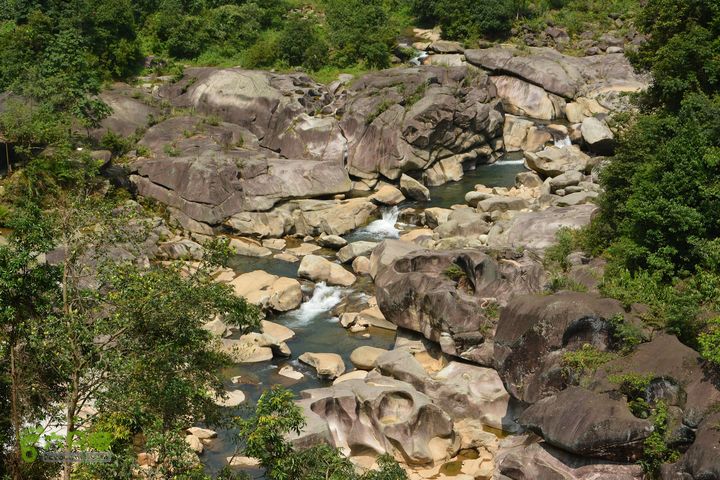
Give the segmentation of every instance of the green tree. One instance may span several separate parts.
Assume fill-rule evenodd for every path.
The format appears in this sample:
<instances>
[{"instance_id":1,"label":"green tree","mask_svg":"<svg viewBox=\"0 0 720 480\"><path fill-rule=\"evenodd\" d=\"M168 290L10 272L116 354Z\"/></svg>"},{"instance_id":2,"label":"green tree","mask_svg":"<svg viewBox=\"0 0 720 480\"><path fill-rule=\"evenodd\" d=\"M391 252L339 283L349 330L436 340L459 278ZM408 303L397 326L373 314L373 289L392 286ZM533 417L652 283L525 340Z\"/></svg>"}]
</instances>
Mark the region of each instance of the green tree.
<instances>
[{"instance_id":1,"label":"green tree","mask_svg":"<svg viewBox=\"0 0 720 480\"><path fill-rule=\"evenodd\" d=\"M491 0L479 2L472 0L435 0L434 5L434 15L442 29L445 37L451 39L461 39L485 37L495 37L507 35L510 30L512 21L517 13L514 0Z\"/></svg>"},{"instance_id":2,"label":"green tree","mask_svg":"<svg viewBox=\"0 0 720 480\"><path fill-rule=\"evenodd\" d=\"M347 66L360 62L364 62L370 67L383 68L389 66L390 50L394 42L395 33L390 25L389 19L382 0L326 0L326 14L330 41L334 50L334 60L340 66Z\"/></svg>"},{"instance_id":3,"label":"green tree","mask_svg":"<svg viewBox=\"0 0 720 480\"><path fill-rule=\"evenodd\" d=\"M654 79L649 93L653 103L659 103L677 111L687 93L700 92L711 95L720 89L720 4L719 0L648 0L637 19L637 24L641 31L648 35L647 41L640 49L637 55L631 57L636 66L652 73Z\"/></svg>"},{"instance_id":4,"label":"green tree","mask_svg":"<svg viewBox=\"0 0 720 480\"><path fill-rule=\"evenodd\" d=\"M42 362L38 362L38 355L43 347L36 342L37 331L43 327L43 322L59 298L56 286L60 278L59 271L41 259L53 246L53 227L37 207L29 206L17 210L10 224L12 231L7 245L0 246L0 348L0 382L7 396L4 400L8 408L1 411L0 420L3 436L3 445L12 445L10 451L3 450L4 462L14 479L24 478L28 466L21 461L19 439L22 426L41 417L40 406L45 405L47 399L45 395L51 390Z\"/></svg>"}]
</instances>

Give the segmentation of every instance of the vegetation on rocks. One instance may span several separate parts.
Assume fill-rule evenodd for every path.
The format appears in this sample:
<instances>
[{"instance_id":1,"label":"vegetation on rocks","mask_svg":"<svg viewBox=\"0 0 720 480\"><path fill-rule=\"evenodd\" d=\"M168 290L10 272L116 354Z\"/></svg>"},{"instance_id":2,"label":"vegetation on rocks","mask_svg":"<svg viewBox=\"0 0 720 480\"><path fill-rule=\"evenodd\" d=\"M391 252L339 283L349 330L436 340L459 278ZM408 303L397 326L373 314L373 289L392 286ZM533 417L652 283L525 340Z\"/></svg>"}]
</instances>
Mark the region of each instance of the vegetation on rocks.
<instances>
[{"instance_id":1,"label":"vegetation on rocks","mask_svg":"<svg viewBox=\"0 0 720 480\"><path fill-rule=\"evenodd\" d=\"M237 420L240 439L245 444L243 454L259 459L262 466L266 469L268 478L276 480L403 480L407 478L405 472L392 457L385 455L379 457L377 461L379 468L359 475L354 465L338 450L326 444L322 444L300 450L295 449L286 436L293 434L298 434L306 424L301 409L294 402L294 395L281 387L274 387L264 393L258 401L255 411L249 418Z\"/></svg>"}]
</instances>

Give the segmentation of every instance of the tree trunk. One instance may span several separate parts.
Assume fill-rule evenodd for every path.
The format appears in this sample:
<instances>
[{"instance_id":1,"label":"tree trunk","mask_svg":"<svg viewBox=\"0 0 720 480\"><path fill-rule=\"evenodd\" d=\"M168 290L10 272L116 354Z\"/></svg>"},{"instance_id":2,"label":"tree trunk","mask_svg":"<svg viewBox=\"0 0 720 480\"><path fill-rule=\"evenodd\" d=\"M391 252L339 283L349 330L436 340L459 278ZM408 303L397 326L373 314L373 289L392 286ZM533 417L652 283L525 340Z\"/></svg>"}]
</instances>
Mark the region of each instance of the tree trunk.
<instances>
[{"instance_id":1,"label":"tree trunk","mask_svg":"<svg viewBox=\"0 0 720 480\"><path fill-rule=\"evenodd\" d=\"M79 397L79 374L77 370L73 372L72 381L72 390L68 399L66 413L66 428L67 430L65 444L65 453L69 456L72 451L72 445L75 428L76 413ZM67 459L65 459L63 467L63 480L70 480L73 464Z\"/></svg>"},{"instance_id":2,"label":"tree trunk","mask_svg":"<svg viewBox=\"0 0 720 480\"><path fill-rule=\"evenodd\" d=\"M22 480L21 469L21 464L22 460L20 443L21 425L21 417L18 394L19 388L19 374L16 363L17 361L17 340L14 328L10 336L10 358L11 380L11 421L14 434L14 450L11 461L12 480Z\"/></svg>"}]
</instances>

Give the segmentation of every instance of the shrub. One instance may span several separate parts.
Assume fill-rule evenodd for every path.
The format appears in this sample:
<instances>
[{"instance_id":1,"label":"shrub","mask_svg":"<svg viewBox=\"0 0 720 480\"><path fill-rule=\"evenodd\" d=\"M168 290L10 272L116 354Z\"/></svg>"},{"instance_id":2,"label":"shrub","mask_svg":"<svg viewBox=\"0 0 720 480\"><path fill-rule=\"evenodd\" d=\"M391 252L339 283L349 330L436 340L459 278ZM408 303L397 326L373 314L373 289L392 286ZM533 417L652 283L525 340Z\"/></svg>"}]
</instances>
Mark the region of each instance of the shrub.
<instances>
[{"instance_id":1,"label":"shrub","mask_svg":"<svg viewBox=\"0 0 720 480\"><path fill-rule=\"evenodd\" d=\"M708 331L704 332L699 335L698 340L701 355L709 362L716 366L720 366L720 316L708 322Z\"/></svg>"}]
</instances>

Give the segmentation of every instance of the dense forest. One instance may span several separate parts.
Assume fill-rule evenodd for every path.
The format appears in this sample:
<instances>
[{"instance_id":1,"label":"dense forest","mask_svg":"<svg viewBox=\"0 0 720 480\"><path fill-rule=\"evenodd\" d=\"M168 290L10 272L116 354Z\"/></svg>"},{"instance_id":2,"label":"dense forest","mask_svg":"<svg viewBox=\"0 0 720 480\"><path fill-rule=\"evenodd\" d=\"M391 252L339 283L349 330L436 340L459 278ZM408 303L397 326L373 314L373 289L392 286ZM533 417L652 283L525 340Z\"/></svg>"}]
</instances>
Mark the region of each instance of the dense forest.
<instances>
[{"instance_id":1,"label":"dense forest","mask_svg":"<svg viewBox=\"0 0 720 480\"><path fill-rule=\"evenodd\" d=\"M219 0L52 0L44 1L0 0L0 139L14 148L0 191L0 223L9 238L0 248L0 478L128 479L133 478L209 479L183 440L182 430L197 423L235 428L246 454L259 458L273 480L324 478L382 480L407 478L394 460L381 456L379 470L360 476L346 457L326 446L297 452L284 436L302 428L304 420L288 391L269 389L251 416L232 418L213 401L222 391L221 370L232 361L212 348L211 334L202 325L219 314L240 332L257 331L261 313L225 285L212 281L212 275L231 256L227 241L211 241L194 272L173 261L148 265L128 260L142 255L149 239L162 237L157 204L134 200L125 188L107 185L98 173L102 163L87 153L96 144L86 134L112 112L96 95L113 82L148 75L182 78L185 67L222 66L306 72L323 83L343 72L375 71L408 61L415 53L397 45L413 26L439 27L444 37L474 46L503 41L522 45L524 36L554 26L564 27L572 37L568 52L575 53L572 41L590 29L599 37L614 19L631 20L648 41L627 54L635 68L652 76L651 89L632 98L638 112L615 119L622 124L617 151L601 174L600 212L584 230L561 236L553 253L560 259L578 249L608 261L600 291L626 305L645 304L644 320L650 328L675 334L685 344L699 351L713 369L720 368L720 45L720 0L498 0L481 2L469 0L263 0L227 2ZM90 397L95 411L91 428L112 433L113 464L81 465L22 462L21 429L39 419L58 418L72 431L83 426ZM652 475L677 455L661 438L647 447L643 467ZM136 141L107 134L99 145L120 154L133 149ZM158 460L139 475L136 462L139 443ZM61 262L46 262L61 244ZM71 449L71 433L56 446ZM228 469L220 478L242 478ZM584 351L590 362L598 352Z\"/></svg>"}]
</instances>

